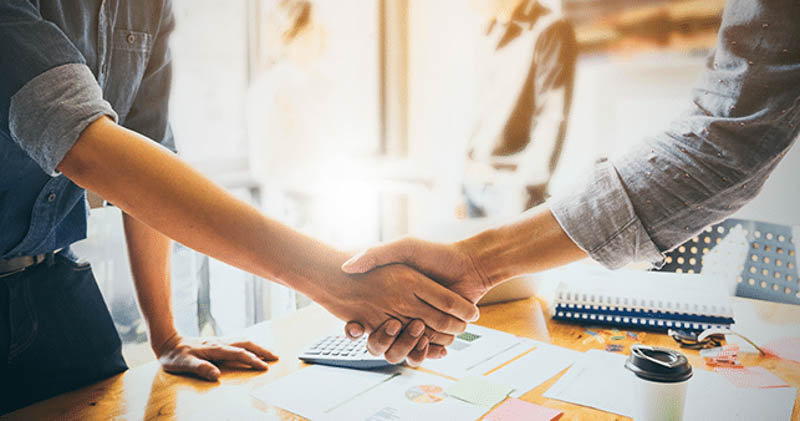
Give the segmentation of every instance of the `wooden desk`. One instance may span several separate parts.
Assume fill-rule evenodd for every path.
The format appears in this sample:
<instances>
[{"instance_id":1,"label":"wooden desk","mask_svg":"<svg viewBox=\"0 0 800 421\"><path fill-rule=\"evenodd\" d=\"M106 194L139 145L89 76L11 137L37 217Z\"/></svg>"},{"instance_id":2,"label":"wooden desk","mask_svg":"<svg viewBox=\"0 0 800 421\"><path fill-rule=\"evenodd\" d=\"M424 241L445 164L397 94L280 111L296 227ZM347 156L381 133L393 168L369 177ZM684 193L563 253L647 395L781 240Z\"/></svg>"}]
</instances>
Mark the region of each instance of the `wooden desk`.
<instances>
[{"instance_id":1,"label":"wooden desk","mask_svg":"<svg viewBox=\"0 0 800 421\"><path fill-rule=\"evenodd\" d=\"M1 418L12 420L63 419L68 420L112 419L135 420L165 420L228 419L240 421L254 419L298 420L302 419L280 409L266 406L248 394L252 390L303 366L294 356L319 336L337 331L343 325L319 307L309 307L283 319L256 325L246 331L246 336L264 341L283 359L272 365L267 373L226 369L219 383L211 383L196 379L164 373L156 362L144 365L88 387L43 401ZM593 340L588 341L584 329L578 326L555 322L543 311L541 302L536 299L529 299L483 307L479 324L485 326L582 351L605 346ZM734 302L738 323L745 325L789 329L800 335L800 307L736 298ZM613 420L626 418L585 407L545 398L541 396L556 380L557 376L524 395L522 399L565 411L561 420ZM800 386L800 364L771 357L747 353L741 359L745 365L762 365L795 387ZM676 348L676 344L664 334L639 333L639 341L646 344ZM697 351L684 350L696 370L705 366ZM793 419L800 419L800 400L795 399ZM633 341L626 337L625 352Z\"/></svg>"}]
</instances>

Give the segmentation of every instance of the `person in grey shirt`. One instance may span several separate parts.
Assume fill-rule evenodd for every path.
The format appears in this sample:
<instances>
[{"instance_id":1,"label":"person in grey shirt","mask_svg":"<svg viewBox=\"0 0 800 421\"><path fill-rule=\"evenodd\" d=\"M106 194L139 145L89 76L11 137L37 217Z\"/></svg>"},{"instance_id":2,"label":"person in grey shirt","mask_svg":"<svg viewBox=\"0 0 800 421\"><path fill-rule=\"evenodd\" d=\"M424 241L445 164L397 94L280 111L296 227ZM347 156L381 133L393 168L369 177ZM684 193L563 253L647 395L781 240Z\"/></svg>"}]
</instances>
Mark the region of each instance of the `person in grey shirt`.
<instances>
[{"instance_id":1,"label":"person in grey shirt","mask_svg":"<svg viewBox=\"0 0 800 421\"><path fill-rule=\"evenodd\" d=\"M453 244L433 243L410 238L369 249L345 264L342 269L350 273L364 272L397 261L418 268L475 303L491 288L516 275L541 271L588 257L613 270L634 261L647 261L658 267L663 264L664 253L690 239L707 226L727 217L753 198L797 138L800 125L800 3L791 0L761 1L731 0L726 3L717 42L692 93L692 101L686 111L661 132L643 140L618 159L598 161L586 179L565 194L527 212L515 221ZM384 352L388 360L396 360L413 347L414 338L391 336L380 329L368 339L374 352ZM349 323L345 330L351 337L363 334L359 324Z\"/></svg>"}]
</instances>

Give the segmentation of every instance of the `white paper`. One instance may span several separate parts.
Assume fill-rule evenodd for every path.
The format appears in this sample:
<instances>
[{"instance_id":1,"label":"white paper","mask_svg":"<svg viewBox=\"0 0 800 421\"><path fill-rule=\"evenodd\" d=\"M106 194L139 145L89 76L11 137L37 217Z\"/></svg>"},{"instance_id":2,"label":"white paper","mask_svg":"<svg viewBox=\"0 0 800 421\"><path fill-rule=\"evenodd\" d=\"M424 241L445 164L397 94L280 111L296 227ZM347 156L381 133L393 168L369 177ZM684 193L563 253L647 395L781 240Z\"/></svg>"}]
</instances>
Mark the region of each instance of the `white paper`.
<instances>
[{"instance_id":1,"label":"white paper","mask_svg":"<svg viewBox=\"0 0 800 421\"><path fill-rule=\"evenodd\" d=\"M551 398L587 406L622 415L629 416L631 412L630 397L632 393L633 383L632 374L623 367L627 356L596 350L589 350L583 354L563 376L549 389L542 396Z\"/></svg>"},{"instance_id":2,"label":"white paper","mask_svg":"<svg viewBox=\"0 0 800 421\"><path fill-rule=\"evenodd\" d=\"M318 419L353 397L370 389L392 377L396 369L389 371L367 371L347 369L320 365L314 365L301 369L253 391L251 395L268 404L273 405L310 419Z\"/></svg>"},{"instance_id":3,"label":"white paper","mask_svg":"<svg viewBox=\"0 0 800 421\"><path fill-rule=\"evenodd\" d=\"M718 374L703 370L696 370L689 382L684 417L684 421L790 420L797 391L797 388L779 388L765 389L736 387ZM631 400L635 394L635 380L632 373L624 368L625 356L597 350L589 350L542 396L595 408L625 416L631 416Z\"/></svg>"},{"instance_id":4,"label":"white paper","mask_svg":"<svg viewBox=\"0 0 800 421\"><path fill-rule=\"evenodd\" d=\"M521 354L533 346L525 348L524 343L532 341L508 333L476 325L470 324L467 328L465 333L457 337L452 345L448 346L448 355L442 359L425 361L422 365L426 369L458 379L471 375L481 375L492 368L496 367L513 357ZM470 340L463 339L471 335L476 338Z\"/></svg>"},{"instance_id":5,"label":"white paper","mask_svg":"<svg viewBox=\"0 0 800 421\"><path fill-rule=\"evenodd\" d=\"M571 365L582 356L581 352L545 343L536 342L536 349L486 376L494 382L514 387L511 397L519 397L551 378Z\"/></svg>"},{"instance_id":6,"label":"white paper","mask_svg":"<svg viewBox=\"0 0 800 421\"><path fill-rule=\"evenodd\" d=\"M521 341L519 343L501 352L481 363L474 366L470 369L467 372L463 377L478 375L482 375L498 367L530 350L535 348L539 342L526 338L517 338Z\"/></svg>"},{"instance_id":7,"label":"white paper","mask_svg":"<svg viewBox=\"0 0 800 421\"><path fill-rule=\"evenodd\" d=\"M445 391L451 387L455 382L433 374L406 368L399 368L397 375L364 393L359 395L321 417L313 420L357 420L380 421L415 420L475 420L481 417L488 409L447 396Z\"/></svg>"},{"instance_id":8,"label":"white paper","mask_svg":"<svg viewBox=\"0 0 800 421\"><path fill-rule=\"evenodd\" d=\"M764 388L740 388L735 386L722 376L716 373L697 369L689 382L688 393L684 419L688 421L710 421L767 420L778 421L791 419L797 389L788 387L763 389Z\"/></svg>"}]
</instances>

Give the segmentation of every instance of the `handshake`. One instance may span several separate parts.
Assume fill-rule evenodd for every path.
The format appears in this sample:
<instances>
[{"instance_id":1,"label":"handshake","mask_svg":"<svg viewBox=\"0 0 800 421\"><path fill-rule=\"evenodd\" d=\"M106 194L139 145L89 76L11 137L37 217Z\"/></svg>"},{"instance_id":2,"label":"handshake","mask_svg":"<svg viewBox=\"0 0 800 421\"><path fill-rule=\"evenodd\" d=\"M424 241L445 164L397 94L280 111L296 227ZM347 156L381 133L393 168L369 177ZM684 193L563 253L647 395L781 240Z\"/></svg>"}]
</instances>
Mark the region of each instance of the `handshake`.
<instances>
[{"instance_id":1,"label":"handshake","mask_svg":"<svg viewBox=\"0 0 800 421\"><path fill-rule=\"evenodd\" d=\"M396 363L406 359L409 364L417 365L427 358L441 358L447 354L445 347L452 343L455 335L464 332L467 323L478 319L477 301L491 288L489 281L476 263L476 254L468 242L448 244L433 243L413 238L406 238L368 249L351 258L341 266L343 272L350 275L358 284L337 298L349 302L351 306L333 304L324 299L319 301L339 318L350 321L345 328L346 334L353 339L369 333L367 349L374 355L383 355L389 362ZM351 307L362 307L360 314L352 314Z\"/></svg>"},{"instance_id":2,"label":"handshake","mask_svg":"<svg viewBox=\"0 0 800 421\"><path fill-rule=\"evenodd\" d=\"M389 361L395 363L405 359L409 364L417 365L427 358L440 358L446 355L445 347L451 344L455 335L464 332L467 322L477 320L478 314L476 304L492 287L516 275L542 271L587 257L586 253L573 242L547 208L533 208L515 221L483 232L459 242L443 244L408 238L371 248L347 260L347 256L339 254L333 260L339 262L333 267L325 265L323 271L308 270L304 279L329 279L325 285L315 284L302 291L341 320L349 321L344 330L351 339L369 333L368 350L374 355L383 355ZM306 256L305 261L313 261L316 255Z\"/></svg>"}]
</instances>

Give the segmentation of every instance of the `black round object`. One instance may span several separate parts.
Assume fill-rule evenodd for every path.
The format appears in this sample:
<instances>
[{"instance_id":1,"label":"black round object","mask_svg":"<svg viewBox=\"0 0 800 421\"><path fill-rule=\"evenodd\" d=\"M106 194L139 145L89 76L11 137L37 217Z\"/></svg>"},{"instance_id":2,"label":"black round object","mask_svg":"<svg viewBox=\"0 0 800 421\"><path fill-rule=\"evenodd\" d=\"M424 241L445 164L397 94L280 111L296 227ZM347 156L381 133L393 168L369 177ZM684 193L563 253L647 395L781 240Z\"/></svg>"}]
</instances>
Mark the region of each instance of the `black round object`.
<instances>
[{"instance_id":1,"label":"black round object","mask_svg":"<svg viewBox=\"0 0 800 421\"><path fill-rule=\"evenodd\" d=\"M646 380L658 382L673 383L685 381L692 377L692 368L687 358L681 352L666 348L646 346L644 345L632 345L631 350L630 357L626 360L625 367L630 370L638 377Z\"/></svg>"}]
</instances>

